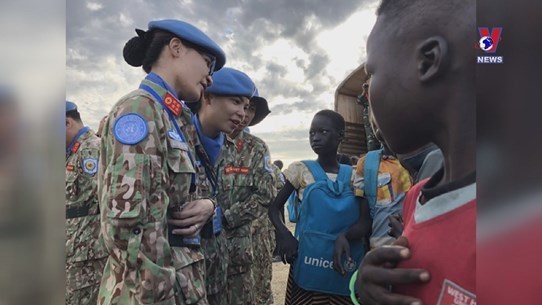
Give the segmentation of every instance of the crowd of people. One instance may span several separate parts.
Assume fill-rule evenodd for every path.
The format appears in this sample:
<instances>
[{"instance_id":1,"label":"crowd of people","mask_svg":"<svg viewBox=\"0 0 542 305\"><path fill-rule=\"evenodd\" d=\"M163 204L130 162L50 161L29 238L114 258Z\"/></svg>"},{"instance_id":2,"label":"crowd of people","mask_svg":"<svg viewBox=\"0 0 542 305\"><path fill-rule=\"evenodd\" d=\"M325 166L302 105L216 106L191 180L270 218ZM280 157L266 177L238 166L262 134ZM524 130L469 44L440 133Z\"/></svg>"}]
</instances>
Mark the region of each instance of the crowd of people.
<instances>
[{"instance_id":1,"label":"crowd of people","mask_svg":"<svg viewBox=\"0 0 542 305\"><path fill-rule=\"evenodd\" d=\"M335 111L324 109L315 113L309 131L309 143L318 159L294 161L283 172L281 160L273 160L265 141L250 133L249 127L259 124L270 112L268 101L247 73L226 66L226 55L219 45L197 27L177 19L149 21L148 30L136 29L136 35L124 45L123 56L128 65L142 68L147 74L136 89L122 97L101 121L96 132L85 126L76 103L66 100L66 304L141 304L258 305L281 304L283 300L273 300L271 285L273 260L290 265L284 304L298 305L311 304L476 304L475 275L475 103L473 50L469 49L475 17L475 4L465 0L438 2L426 0L406 1L382 0L377 12L378 17L367 42L366 71L370 79L365 87L370 106L370 124L381 148L356 157L337 153L345 135L345 119ZM294 233L286 227L287 220L295 223Z\"/></svg>"}]
</instances>

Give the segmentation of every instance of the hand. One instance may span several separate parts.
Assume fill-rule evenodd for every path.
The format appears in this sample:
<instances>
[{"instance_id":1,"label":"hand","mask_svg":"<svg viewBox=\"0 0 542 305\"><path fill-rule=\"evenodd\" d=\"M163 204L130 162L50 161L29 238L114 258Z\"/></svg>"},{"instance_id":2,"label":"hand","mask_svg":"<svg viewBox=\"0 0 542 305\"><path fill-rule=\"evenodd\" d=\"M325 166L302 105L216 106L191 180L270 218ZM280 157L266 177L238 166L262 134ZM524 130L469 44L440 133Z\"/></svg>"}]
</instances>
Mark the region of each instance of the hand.
<instances>
[{"instance_id":1,"label":"hand","mask_svg":"<svg viewBox=\"0 0 542 305\"><path fill-rule=\"evenodd\" d=\"M177 228L171 231L174 235L193 236L200 232L202 228L208 220L210 216L212 216L214 212L214 206L211 200L207 199L197 199L186 204L180 211L171 213L168 214L168 224Z\"/></svg>"},{"instance_id":2,"label":"hand","mask_svg":"<svg viewBox=\"0 0 542 305\"><path fill-rule=\"evenodd\" d=\"M402 234L404 228L403 224L403 220L400 214L395 214L397 215L392 215L388 216L389 225L390 229L388 231L388 235L395 238L399 238Z\"/></svg>"},{"instance_id":3,"label":"hand","mask_svg":"<svg viewBox=\"0 0 542 305\"><path fill-rule=\"evenodd\" d=\"M348 261L351 262L352 260L350 250L350 246L348 241L343 233L338 236L335 242L333 262L333 269L339 273L344 276L345 275L345 271L343 267L342 260L343 254L345 254Z\"/></svg>"},{"instance_id":4,"label":"hand","mask_svg":"<svg viewBox=\"0 0 542 305\"><path fill-rule=\"evenodd\" d=\"M276 240L277 244L277 254L281 257L284 264L288 263L289 264L293 263L297 255L298 247L298 241L291 233L291 232L286 230L281 232L282 231L277 232Z\"/></svg>"},{"instance_id":5,"label":"hand","mask_svg":"<svg viewBox=\"0 0 542 305\"><path fill-rule=\"evenodd\" d=\"M358 290L359 298L360 302L365 305L410 305L414 304L421 305L421 300L408 296L392 293L388 287L394 285L424 283L429 281L431 275L426 270L420 269L411 269L395 268L398 263L410 257L411 253L408 247L408 240L404 237L400 237L390 246L385 246L377 248L367 253L359 269L356 285Z\"/></svg>"}]
</instances>

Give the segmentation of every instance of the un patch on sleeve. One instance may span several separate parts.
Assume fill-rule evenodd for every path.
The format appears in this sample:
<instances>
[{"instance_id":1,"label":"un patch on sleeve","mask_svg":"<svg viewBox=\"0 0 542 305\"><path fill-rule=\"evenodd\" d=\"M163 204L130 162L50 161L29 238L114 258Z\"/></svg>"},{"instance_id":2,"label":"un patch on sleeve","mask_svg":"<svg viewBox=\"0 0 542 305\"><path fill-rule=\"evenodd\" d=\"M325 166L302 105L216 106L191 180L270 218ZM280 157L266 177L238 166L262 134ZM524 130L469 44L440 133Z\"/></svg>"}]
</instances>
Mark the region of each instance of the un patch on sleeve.
<instances>
[{"instance_id":1,"label":"un patch on sleeve","mask_svg":"<svg viewBox=\"0 0 542 305\"><path fill-rule=\"evenodd\" d=\"M127 145L132 145L136 144L140 142L148 136L148 130L147 123L143 117L136 113L127 113L117 118L113 127L113 132L116 139L120 142Z\"/></svg>"},{"instance_id":2,"label":"un patch on sleeve","mask_svg":"<svg viewBox=\"0 0 542 305\"><path fill-rule=\"evenodd\" d=\"M98 163L96 158L85 158L87 159L83 159L82 164L83 171L88 174L92 174L91 175L96 173L98 168Z\"/></svg>"},{"instance_id":3,"label":"un patch on sleeve","mask_svg":"<svg viewBox=\"0 0 542 305\"><path fill-rule=\"evenodd\" d=\"M264 156L264 165L265 169L269 172L272 172L272 166L271 157L269 155L265 155L267 156Z\"/></svg>"}]
</instances>

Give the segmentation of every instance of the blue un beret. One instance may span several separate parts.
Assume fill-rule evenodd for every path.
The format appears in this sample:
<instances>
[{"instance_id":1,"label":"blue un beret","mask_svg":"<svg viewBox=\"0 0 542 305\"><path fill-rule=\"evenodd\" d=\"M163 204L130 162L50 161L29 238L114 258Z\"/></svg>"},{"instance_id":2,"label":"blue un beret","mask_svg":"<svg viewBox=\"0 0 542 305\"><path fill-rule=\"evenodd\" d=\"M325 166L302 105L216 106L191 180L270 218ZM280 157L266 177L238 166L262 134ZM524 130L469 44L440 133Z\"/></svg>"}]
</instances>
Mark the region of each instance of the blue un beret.
<instances>
[{"instance_id":1,"label":"blue un beret","mask_svg":"<svg viewBox=\"0 0 542 305\"><path fill-rule=\"evenodd\" d=\"M220 70L224 65L226 61L226 56L223 50L215 42L199 29L188 23L179 20L171 19L164 19L166 20L151 21L148 25L149 30L158 29L168 31L193 44L200 47L215 57L216 59L215 71Z\"/></svg>"},{"instance_id":2,"label":"blue un beret","mask_svg":"<svg viewBox=\"0 0 542 305\"><path fill-rule=\"evenodd\" d=\"M77 110L77 105L74 103L70 101L66 101L66 112Z\"/></svg>"},{"instance_id":3,"label":"blue un beret","mask_svg":"<svg viewBox=\"0 0 542 305\"><path fill-rule=\"evenodd\" d=\"M248 75L238 70L231 68L225 67L212 75L213 82L211 86L206 89L206 93L225 96L244 96L250 98L254 95L256 89L255 85Z\"/></svg>"}]
</instances>

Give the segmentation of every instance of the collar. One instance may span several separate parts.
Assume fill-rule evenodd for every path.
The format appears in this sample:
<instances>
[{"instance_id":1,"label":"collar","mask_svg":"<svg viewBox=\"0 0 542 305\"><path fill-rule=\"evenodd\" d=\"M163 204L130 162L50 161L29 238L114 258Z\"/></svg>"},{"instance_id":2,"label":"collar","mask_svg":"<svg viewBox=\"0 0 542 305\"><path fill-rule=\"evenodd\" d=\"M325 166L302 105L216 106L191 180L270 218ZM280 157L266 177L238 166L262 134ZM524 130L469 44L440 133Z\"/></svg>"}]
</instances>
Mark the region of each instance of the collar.
<instances>
[{"instance_id":1,"label":"collar","mask_svg":"<svg viewBox=\"0 0 542 305\"><path fill-rule=\"evenodd\" d=\"M91 128L84 126L86 127L81 128L72 140L66 149L66 156L68 157L74 148L76 152L77 151L79 147L78 144L76 147L76 144L79 138Z\"/></svg>"},{"instance_id":2,"label":"collar","mask_svg":"<svg viewBox=\"0 0 542 305\"><path fill-rule=\"evenodd\" d=\"M176 98L179 100L177 93L174 89L157 74L153 72L151 72L144 78L160 86L171 94ZM184 101L180 101L183 103L184 105Z\"/></svg>"},{"instance_id":3,"label":"collar","mask_svg":"<svg viewBox=\"0 0 542 305\"><path fill-rule=\"evenodd\" d=\"M196 114L192 116L192 122L194 123L198 136L205 151L209 157L211 162L213 166L215 165L221 148L224 143L224 133L220 132L217 137L213 138L209 137L204 134L199 120L199 116Z\"/></svg>"}]
</instances>

